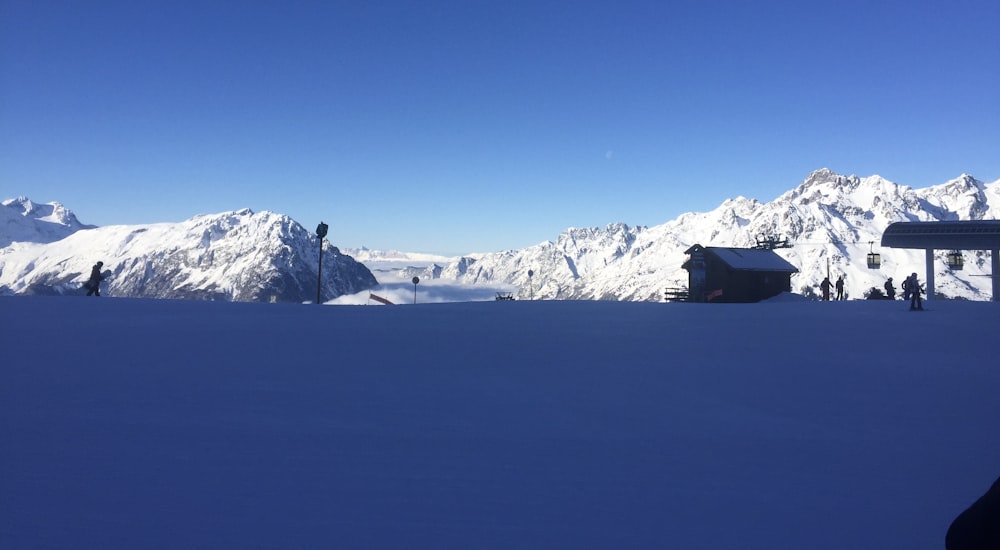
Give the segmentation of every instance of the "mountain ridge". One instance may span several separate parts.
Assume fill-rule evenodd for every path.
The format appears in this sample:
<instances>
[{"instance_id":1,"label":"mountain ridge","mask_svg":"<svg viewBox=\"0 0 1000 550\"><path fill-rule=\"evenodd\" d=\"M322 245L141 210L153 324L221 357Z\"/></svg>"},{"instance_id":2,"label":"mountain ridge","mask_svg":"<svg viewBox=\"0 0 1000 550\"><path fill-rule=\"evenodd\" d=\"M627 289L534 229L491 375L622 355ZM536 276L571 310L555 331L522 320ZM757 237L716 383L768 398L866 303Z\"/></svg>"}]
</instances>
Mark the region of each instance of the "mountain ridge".
<instances>
[{"instance_id":1,"label":"mountain ridge","mask_svg":"<svg viewBox=\"0 0 1000 550\"><path fill-rule=\"evenodd\" d=\"M319 246L314 237L298 223L285 215L241 209L229 212L197 215L183 222L111 226L77 230L64 238L48 243L16 242L0 250L0 288L14 294L73 294L89 275L91 263L101 260L111 275L105 285L109 295L131 297L248 301L304 302L316 299ZM374 286L377 282L369 270L325 240L321 296L328 300Z\"/></svg>"},{"instance_id":2,"label":"mountain ridge","mask_svg":"<svg viewBox=\"0 0 1000 550\"><path fill-rule=\"evenodd\" d=\"M832 278L845 277L849 297L859 298L872 288L881 289L888 276L899 282L906 273L924 271L925 259L923 250L882 249L883 269L869 270L864 257L875 250L885 228L892 222L996 218L1000 208L1000 181L988 185L967 174L938 185L916 190L878 176L845 176L824 168L811 173L798 185L768 203L741 196L728 199L712 211L684 213L673 220L651 227L613 223L601 228L569 228L553 240L523 249L463 257L437 270L438 276L466 283L510 284L519 287L518 298L561 299L661 300L666 287L687 287L687 273L680 267L688 257L683 253L690 245L752 247L762 238L779 236L790 241L794 247L775 251L801 270L792 280L793 292L815 297L818 283L829 273ZM944 264L945 251L938 251L935 271L938 294L942 297L983 300L991 295L985 251L965 251L970 260L963 275L957 275Z\"/></svg>"},{"instance_id":3,"label":"mountain ridge","mask_svg":"<svg viewBox=\"0 0 1000 550\"><path fill-rule=\"evenodd\" d=\"M526 248L448 258L434 255L358 248L345 253L326 243L336 269L322 278L336 282L330 297L364 290L378 283L367 266L382 272L397 270L397 276L453 280L459 283L505 285L518 288L517 298L661 301L664 288L687 286L687 273L680 267L687 258L684 251L692 245L750 247L762 239L780 237L794 246L775 251L801 270L792 280L793 291L811 297L823 276L845 277L848 297L859 298L871 288L881 288L886 279L924 270L924 251L895 249L877 250L883 230L892 222L976 219L996 219L1000 209L1000 182L985 183L968 174L918 190L878 176L846 176L822 167L769 203L742 196L728 199L711 211L685 213L657 226L633 226L617 221L601 227L569 227L554 239ZM309 281L314 281L318 255L313 236L288 216L245 209L227 213L196 216L180 224L74 229L69 236L115 234L96 255L112 258L125 254L130 260L126 275L138 281L112 288L135 295L260 300L310 300ZM12 292L67 292L89 269L89 259L82 264L65 247L86 242L16 243L0 248L0 288ZM990 298L988 251L966 251L966 272L957 275L944 264L945 251L938 251L935 265L936 291L943 297L979 300ZM128 256L146 231L162 225L185 235L185 253ZM882 270L868 270L864 258L870 252L882 252ZM168 289L146 279L161 276L164 264L171 280L183 282ZM27 199L18 199L22 212L30 211ZM260 246L271 251L263 256L253 256ZM47 254L46 250L62 250L46 263ZM47 275L40 276L36 267L44 264ZM254 292L264 278L266 291ZM156 269L139 269L151 260ZM240 261L250 255L256 263Z\"/></svg>"},{"instance_id":4,"label":"mountain ridge","mask_svg":"<svg viewBox=\"0 0 1000 550\"><path fill-rule=\"evenodd\" d=\"M58 202L35 203L23 195L16 198L4 200L0 204L0 248L8 246L14 242L29 242L44 243L57 241L81 229L90 229L96 226L83 224L78 220L73 212ZM27 224L22 220L30 220Z\"/></svg>"}]
</instances>

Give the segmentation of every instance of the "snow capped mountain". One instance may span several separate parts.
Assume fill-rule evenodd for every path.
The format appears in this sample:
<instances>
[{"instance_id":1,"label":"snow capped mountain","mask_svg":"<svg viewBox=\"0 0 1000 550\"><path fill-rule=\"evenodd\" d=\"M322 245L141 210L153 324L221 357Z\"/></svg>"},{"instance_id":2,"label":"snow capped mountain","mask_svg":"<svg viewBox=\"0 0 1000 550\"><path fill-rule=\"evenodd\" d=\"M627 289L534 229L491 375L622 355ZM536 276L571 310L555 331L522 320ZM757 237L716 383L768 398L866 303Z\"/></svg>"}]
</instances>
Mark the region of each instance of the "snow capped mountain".
<instances>
[{"instance_id":1,"label":"snow capped mountain","mask_svg":"<svg viewBox=\"0 0 1000 550\"><path fill-rule=\"evenodd\" d=\"M95 227L80 223L73 213L58 202L37 205L24 196L13 199L4 200L0 209L0 248L7 246L14 242L24 242L47 243L62 239L79 230Z\"/></svg>"},{"instance_id":2,"label":"snow capped mountain","mask_svg":"<svg viewBox=\"0 0 1000 550\"><path fill-rule=\"evenodd\" d=\"M687 287L687 272L681 268L690 245L749 247L767 239L787 240L792 246L775 250L801 271L792 277L792 291L812 297L824 276L843 277L848 298L862 298L871 287L881 289L888 276L898 285L910 272L925 272L924 250L880 249L881 233L893 222L997 219L1000 212L1000 181L986 184L966 174L942 184L916 190L876 176L844 176L822 168L770 203L737 196L709 212L684 214L662 225L650 227L612 223L603 228L569 228L555 239L528 248L454 258L361 248L349 250L347 256L328 244L324 249L324 300L376 286L372 270L393 277L453 280L458 283L520 288L517 298L642 301L662 301L665 287ZM99 258L114 272L107 289L113 295L205 299L304 301L313 300L318 251L313 235L288 217L268 212L256 214L248 210L192 218L182 223L88 229L58 203L40 206L22 198L3 202L0 214L0 293L74 293ZM944 262L948 251L940 250L935 267L936 293L941 297L983 300L991 298L988 251L964 251L965 270L953 273ZM867 269L866 254L881 253L882 269Z\"/></svg>"},{"instance_id":3,"label":"snow capped mountain","mask_svg":"<svg viewBox=\"0 0 1000 550\"><path fill-rule=\"evenodd\" d=\"M0 288L14 294L52 294L77 293L96 261L101 260L112 275L103 285L109 295L131 297L204 299L211 300L300 302L315 300L319 249L314 236L299 224L286 216L267 212L256 213L247 209L227 213L197 216L183 222L105 227L79 230L60 240L46 244L34 242L15 242L0 250ZM324 240L322 291L324 300L370 288L378 283L369 270Z\"/></svg>"},{"instance_id":4,"label":"snow capped mountain","mask_svg":"<svg viewBox=\"0 0 1000 550\"><path fill-rule=\"evenodd\" d=\"M793 291L810 297L828 272L833 280L843 275L848 297L860 298L872 287L881 289L888 276L894 278L897 286L908 273L925 271L923 250L879 249L882 231L891 223L901 221L996 219L1000 209L1000 182L986 184L966 175L937 186L914 190L875 175L869 177L843 176L824 169L813 172L797 187L768 203L742 197L728 200L711 212L683 214L674 220L655 227L631 227L617 222L604 228L570 229L551 241L528 248L460 258L441 269L439 277L470 283L504 283L519 286L518 298L565 299L591 299L661 301L665 287L687 287L687 272L680 267L687 258L684 252L690 245L749 247L766 238L787 239L793 246L775 251L801 270L792 279ZM947 251L939 251L935 272L938 296L982 300L991 296L987 251L965 251L966 265L964 272L950 272L943 259ZM882 269L867 269L866 256L871 250L881 254Z\"/></svg>"}]
</instances>

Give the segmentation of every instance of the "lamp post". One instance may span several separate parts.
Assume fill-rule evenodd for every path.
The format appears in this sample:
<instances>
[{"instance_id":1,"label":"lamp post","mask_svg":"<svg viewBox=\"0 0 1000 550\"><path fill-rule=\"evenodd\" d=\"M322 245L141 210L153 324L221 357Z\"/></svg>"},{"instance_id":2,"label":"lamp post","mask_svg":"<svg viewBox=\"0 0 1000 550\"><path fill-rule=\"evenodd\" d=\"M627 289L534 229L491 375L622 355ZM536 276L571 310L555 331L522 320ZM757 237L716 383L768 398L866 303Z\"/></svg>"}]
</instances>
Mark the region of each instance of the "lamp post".
<instances>
[{"instance_id":1,"label":"lamp post","mask_svg":"<svg viewBox=\"0 0 1000 550\"><path fill-rule=\"evenodd\" d=\"M528 269L527 275L528 273L529 283L529 292L530 300L534 301L533 300L533 289L532 278L534 273L533 270Z\"/></svg>"},{"instance_id":2,"label":"lamp post","mask_svg":"<svg viewBox=\"0 0 1000 550\"><path fill-rule=\"evenodd\" d=\"M319 240L319 267L318 272L317 295L316 303L321 305L321 289L322 267L323 241L328 231L328 225L321 221L317 227L316 234Z\"/></svg>"},{"instance_id":3,"label":"lamp post","mask_svg":"<svg viewBox=\"0 0 1000 550\"><path fill-rule=\"evenodd\" d=\"M417 285L419 282L419 278L415 276L412 278L412 282L414 286L414 299L413 303L416 304L416 291Z\"/></svg>"}]
</instances>

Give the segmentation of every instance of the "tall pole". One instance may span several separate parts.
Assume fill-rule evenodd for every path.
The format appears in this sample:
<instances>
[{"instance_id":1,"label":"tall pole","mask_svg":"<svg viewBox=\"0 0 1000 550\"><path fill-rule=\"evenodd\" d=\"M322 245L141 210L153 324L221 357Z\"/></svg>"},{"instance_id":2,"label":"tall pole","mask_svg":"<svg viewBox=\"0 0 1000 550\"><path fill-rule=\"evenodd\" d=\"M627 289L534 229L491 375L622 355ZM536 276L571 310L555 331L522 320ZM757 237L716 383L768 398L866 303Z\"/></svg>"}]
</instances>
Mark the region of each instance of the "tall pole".
<instances>
[{"instance_id":1,"label":"tall pole","mask_svg":"<svg viewBox=\"0 0 1000 550\"><path fill-rule=\"evenodd\" d=\"M316 303L321 305L321 290L322 266L323 244L323 239L321 236L319 239L319 262L318 275L317 294Z\"/></svg>"},{"instance_id":2,"label":"tall pole","mask_svg":"<svg viewBox=\"0 0 1000 550\"><path fill-rule=\"evenodd\" d=\"M317 293L316 304L322 304L321 297L321 293L322 283L321 285L322 271L323 241L328 231L328 225L322 222L317 227L316 232L319 242L319 263L318 272Z\"/></svg>"},{"instance_id":3,"label":"tall pole","mask_svg":"<svg viewBox=\"0 0 1000 550\"><path fill-rule=\"evenodd\" d=\"M418 302L416 301L417 295L417 285L419 282L419 278L415 276L412 278L412 282L414 286L414 296L413 303L415 304Z\"/></svg>"}]
</instances>

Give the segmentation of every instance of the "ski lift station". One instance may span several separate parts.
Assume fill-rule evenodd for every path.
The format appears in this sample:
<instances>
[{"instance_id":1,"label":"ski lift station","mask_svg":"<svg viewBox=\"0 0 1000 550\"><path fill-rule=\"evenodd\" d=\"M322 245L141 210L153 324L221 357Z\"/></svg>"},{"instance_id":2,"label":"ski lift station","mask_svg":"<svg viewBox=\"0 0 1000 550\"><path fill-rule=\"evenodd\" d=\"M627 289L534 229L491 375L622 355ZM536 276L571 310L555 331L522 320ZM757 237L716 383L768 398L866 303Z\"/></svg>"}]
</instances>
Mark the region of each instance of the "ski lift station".
<instances>
[{"instance_id":1,"label":"ski lift station","mask_svg":"<svg viewBox=\"0 0 1000 550\"><path fill-rule=\"evenodd\" d=\"M949 269L958 270L963 268L962 250L989 250L991 255L992 301L1000 301L1000 281L997 277L1000 265L1000 220L978 220L974 221L911 222L899 222L889 225L883 233L880 246L895 248L914 249L924 249L926 253L926 271L924 279L926 283L926 298L930 300L934 299L934 250L951 250L947 257Z\"/></svg>"}]
</instances>

